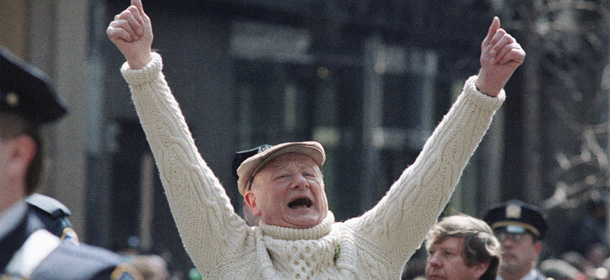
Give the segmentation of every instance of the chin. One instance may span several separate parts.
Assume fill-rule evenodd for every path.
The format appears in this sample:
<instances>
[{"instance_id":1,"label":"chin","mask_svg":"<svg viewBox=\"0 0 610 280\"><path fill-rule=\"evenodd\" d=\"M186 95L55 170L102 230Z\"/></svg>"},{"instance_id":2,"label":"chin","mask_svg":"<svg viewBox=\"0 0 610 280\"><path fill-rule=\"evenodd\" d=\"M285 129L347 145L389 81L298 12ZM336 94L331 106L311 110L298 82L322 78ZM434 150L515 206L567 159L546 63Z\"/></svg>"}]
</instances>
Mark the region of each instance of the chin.
<instances>
[{"instance_id":1,"label":"chin","mask_svg":"<svg viewBox=\"0 0 610 280\"><path fill-rule=\"evenodd\" d=\"M294 228L304 229L313 227L319 224L319 223L323 220L318 218L312 219L314 218L308 219L295 219L289 223L296 227Z\"/></svg>"},{"instance_id":2,"label":"chin","mask_svg":"<svg viewBox=\"0 0 610 280\"><path fill-rule=\"evenodd\" d=\"M304 229L313 227L321 223L326 217L328 211L322 213L322 212L315 210L313 208L302 211L305 209L289 211L285 212L284 220L291 225L296 228Z\"/></svg>"}]
</instances>

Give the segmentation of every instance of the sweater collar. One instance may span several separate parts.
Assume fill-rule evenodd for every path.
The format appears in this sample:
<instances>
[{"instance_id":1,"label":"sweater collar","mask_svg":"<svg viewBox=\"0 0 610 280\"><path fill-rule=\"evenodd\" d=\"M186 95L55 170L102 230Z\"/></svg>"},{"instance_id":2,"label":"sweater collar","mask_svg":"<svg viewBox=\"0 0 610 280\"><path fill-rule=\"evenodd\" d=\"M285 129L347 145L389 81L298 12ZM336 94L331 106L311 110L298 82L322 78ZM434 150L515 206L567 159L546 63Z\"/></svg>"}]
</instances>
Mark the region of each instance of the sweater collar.
<instances>
[{"instance_id":1,"label":"sweater collar","mask_svg":"<svg viewBox=\"0 0 610 280\"><path fill-rule=\"evenodd\" d=\"M260 221L260 227L265 235L269 236L275 239L292 240L298 240L319 239L329 233L335 221L335 217L331 211L328 211L327 217L323 221L317 225L311 228L305 229L297 229L265 224L263 221Z\"/></svg>"}]
</instances>

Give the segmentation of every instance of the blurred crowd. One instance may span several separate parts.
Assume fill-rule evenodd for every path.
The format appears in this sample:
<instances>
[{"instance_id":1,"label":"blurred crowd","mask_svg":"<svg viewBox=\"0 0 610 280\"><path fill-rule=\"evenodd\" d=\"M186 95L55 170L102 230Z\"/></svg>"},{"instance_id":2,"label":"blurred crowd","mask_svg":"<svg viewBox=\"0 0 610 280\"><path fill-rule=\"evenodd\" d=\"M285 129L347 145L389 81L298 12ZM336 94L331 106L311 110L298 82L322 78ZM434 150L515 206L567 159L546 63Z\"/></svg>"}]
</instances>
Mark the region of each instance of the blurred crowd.
<instances>
[{"instance_id":1,"label":"blurred crowd","mask_svg":"<svg viewBox=\"0 0 610 280\"><path fill-rule=\"evenodd\" d=\"M608 209L606 202L602 199L591 199L584 205L585 213L577 218L568 228L563 241L558 247L556 256L541 261L539 266L542 271L547 270L546 275L550 276L563 270L567 276L560 279L610 279L610 268L609 239L607 227ZM561 277L554 276L556 279Z\"/></svg>"},{"instance_id":2,"label":"blurred crowd","mask_svg":"<svg viewBox=\"0 0 610 280\"><path fill-rule=\"evenodd\" d=\"M564 220L570 224L560 229L547 222L547 216L538 207L515 200L505 202L490 208L482 219L490 226L499 242L502 253L502 259L496 280L530 280L547 279L566 280L573 279L610 280L610 253L608 227L608 210L607 203L602 199L591 199L578 208L577 214L570 219ZM402 279L427 279L424 275L424 267L427 271L431 266L437 266L439 270L446 269L450 265L431 257L431 252L421 249L407 264ZM559 242L548 238L549 232L559 236Z\"/></svg>"},{"instance_id":3,"label":"blurred crowd","mask_svg":"<svg viewBox=\"0 0 610 280\"><path fill-rule=\"evenodd\" d=\"M141 243L139 237L133 236L128 238L126 248L118 252L126 262L132 265L138 270L143 280L202 280L201 275L197 269L193 268L186 273L178 268L171 252L166 250L143 250L141 247Z\"/></svg>"}]
</instances>

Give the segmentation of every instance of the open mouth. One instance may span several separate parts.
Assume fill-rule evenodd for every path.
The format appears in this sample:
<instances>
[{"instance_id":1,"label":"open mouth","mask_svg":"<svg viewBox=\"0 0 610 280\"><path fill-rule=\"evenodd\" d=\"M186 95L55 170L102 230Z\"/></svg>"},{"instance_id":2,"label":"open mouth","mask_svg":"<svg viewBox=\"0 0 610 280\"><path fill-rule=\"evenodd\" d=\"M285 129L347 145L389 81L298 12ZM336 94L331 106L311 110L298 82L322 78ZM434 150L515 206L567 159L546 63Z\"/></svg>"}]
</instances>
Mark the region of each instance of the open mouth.
<instances>
[{"instance_id":1,"label":"open mouth","mask_svg":"<svg viewBox=\"0 0 610 280\"><path fill-rule=\"evenodd\" d=\"M288 207L292 209L301 208L308 208L312 206L313 202L308 198L297 198L289 203L288 206Z\"/></svg>"}]
</instances>

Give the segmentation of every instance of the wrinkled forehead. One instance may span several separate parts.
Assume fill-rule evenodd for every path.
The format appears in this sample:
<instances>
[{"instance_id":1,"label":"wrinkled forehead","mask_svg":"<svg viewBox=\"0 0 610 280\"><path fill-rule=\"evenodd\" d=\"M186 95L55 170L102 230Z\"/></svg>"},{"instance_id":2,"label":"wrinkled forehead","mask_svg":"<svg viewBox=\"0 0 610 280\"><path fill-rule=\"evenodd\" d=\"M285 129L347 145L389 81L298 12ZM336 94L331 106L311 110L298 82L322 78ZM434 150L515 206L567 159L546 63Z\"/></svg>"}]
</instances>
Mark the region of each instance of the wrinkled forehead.
<instances>
[{"instance_id":1,"label":"wrinkled forehead","mask_svg":"<svg viewBox=\"0 0 610 280\"><path fill-rule=\"evenodd\" d=\"M273 159L262 168L259 172L266 170L272 171L285 169L290 167L307 168L311 168L317 170L321 169L320 168L314 159L307 155L300 153L287 153L279 156Z\"/></svg>"}]
</instances>

